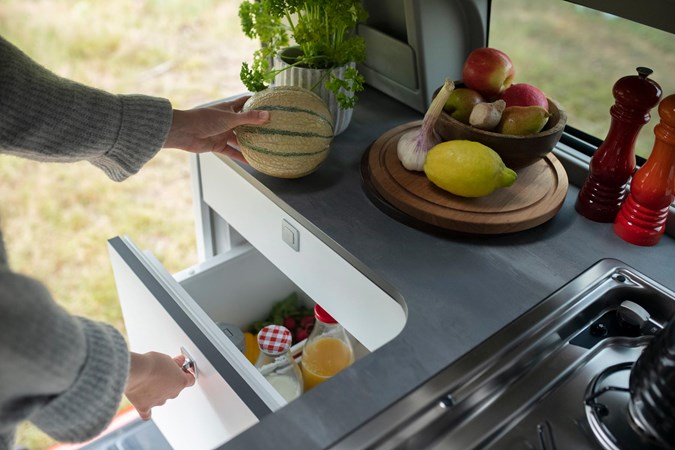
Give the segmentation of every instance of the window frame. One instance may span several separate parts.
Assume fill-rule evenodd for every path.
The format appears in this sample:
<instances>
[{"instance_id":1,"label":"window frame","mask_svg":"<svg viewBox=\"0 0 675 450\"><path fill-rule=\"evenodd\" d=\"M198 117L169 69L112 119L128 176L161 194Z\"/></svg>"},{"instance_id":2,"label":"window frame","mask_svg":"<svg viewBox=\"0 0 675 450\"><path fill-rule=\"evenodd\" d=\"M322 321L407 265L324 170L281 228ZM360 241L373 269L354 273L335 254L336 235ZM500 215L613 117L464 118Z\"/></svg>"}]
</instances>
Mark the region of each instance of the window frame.
<instances>
[{"instance_id":1,"label":"window frame","mask_svg":"<svg viewBox=\"0 0 675 450\"><path fill-rule=\"evenodd\" d=\"M675 21L672 20L675 15L675 0L640 0L638 3L634 0L614 0L610 1L602 0L564 0L568 2L576 4L610 14L657 29L671 33L675 33Z\"/></svg>"},{"instance_id":2,"label":"window frame","mask_svg":"<svg viewBox=\"0 0 675 450\"><path fill-rule=\"evenodd\" d=\"M576 4L607 13L657 29L675 34L675 21L663 24L663 17L671 18L675 16L675 0L643 0L637 4L632 0L617 0L610 2L599 0L557 0ZM571 183L580 188L588 175L590 161L594 153L604 140L589 134L579 129L566 124L559 143L554 151L568 160L566 166ZM666 226L665 234L675 238L675 198L670 206ZM492 0L488 0L486 31L486 46L490 41L490 28L492 16ZM636 170L640 168L647 160L636 154ZM653 7L654 11L644 12L649 7Z\"/></svg>"}]
</instances>

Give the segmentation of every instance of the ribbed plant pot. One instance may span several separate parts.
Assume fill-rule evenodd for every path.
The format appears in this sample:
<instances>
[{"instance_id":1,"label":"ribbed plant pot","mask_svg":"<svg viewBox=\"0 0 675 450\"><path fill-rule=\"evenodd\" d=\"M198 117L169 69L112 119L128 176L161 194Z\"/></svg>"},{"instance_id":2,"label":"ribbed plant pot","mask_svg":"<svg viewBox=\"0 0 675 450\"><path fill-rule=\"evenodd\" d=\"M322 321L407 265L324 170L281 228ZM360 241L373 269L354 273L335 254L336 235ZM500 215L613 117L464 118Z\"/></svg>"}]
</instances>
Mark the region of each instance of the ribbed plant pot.
<instances>
[{"instance_id":1,"label":"ribbed plant pot","mask_svg":"<svg viewBox=\"0 0 675 450\"><path fill-rule=\"evenodd\" d=\"M323 99L333 117L334 123L334 136L342 133L348 126L352 118L353 108L345 109L341 108L337 102L336 95L325 87L325 82L330 75L329 71L335 74L336 77L342 78L346 69L349 67L355 68L355 63L351 63L347 65L334 69L315 69L300 67L289 67L289 64L284 60L284 56L294 57L300 51L298 47L289 47L281 52L278 56L274 58L274 69L285 69L276 76L273 85L286 85L299 86L310 90Z\"/></svg>"}]
</instances>

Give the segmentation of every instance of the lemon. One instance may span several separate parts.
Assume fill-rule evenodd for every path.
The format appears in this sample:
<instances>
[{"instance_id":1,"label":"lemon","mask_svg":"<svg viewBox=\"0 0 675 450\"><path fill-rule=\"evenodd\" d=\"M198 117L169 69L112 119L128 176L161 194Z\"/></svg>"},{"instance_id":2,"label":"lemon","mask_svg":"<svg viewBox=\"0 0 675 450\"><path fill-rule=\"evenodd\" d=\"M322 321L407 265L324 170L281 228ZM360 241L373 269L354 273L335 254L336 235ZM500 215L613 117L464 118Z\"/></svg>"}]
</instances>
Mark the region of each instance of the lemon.
<instances>
[{"instance_id":1,"label":"lemon","mask_svg":"<svg viewBox=\"0 0 675 450\"><path fill-rule=\"evenodd\" d=\"M441 143L429 150L424 165L424 171L428 179L438 187L458 196L467 197L480 197L488 195L499 188L511 186L517 179L517 173L506 166L499 155L495 151L480 143L466 140L454 140Z\"/></svg>"}]
</instances>

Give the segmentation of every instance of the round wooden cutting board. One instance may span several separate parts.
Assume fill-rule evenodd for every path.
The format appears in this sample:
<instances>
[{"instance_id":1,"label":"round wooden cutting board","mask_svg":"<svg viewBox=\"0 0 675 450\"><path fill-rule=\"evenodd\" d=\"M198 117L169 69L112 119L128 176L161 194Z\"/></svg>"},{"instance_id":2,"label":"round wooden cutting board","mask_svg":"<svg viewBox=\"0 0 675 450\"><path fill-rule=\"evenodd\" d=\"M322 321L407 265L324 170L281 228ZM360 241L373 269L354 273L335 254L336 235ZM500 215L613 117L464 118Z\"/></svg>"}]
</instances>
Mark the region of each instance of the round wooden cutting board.
<instances>
[{"instance_id":1,"label":"round wooden cutting board","mask_svg":"<svg viewBox=\"0 0 675 450\"><path fill-rule=\"evenodd\" d=\"M439 188L429 181L423 172L413 172L405 169L397 158L397 143L402 134L421 125L421 120L393 128L376 140L367 151L364 160L370 183L379 195L397 209L414 219L443 229L480 234L500 234L525 230L541 224L552 218L561 208L568 189L567 174L558 159L551 153L533 165L517 170L518 179L511 187L499 189L486 197L468 198L456 196Z\"/></svg>"}]
</instances>

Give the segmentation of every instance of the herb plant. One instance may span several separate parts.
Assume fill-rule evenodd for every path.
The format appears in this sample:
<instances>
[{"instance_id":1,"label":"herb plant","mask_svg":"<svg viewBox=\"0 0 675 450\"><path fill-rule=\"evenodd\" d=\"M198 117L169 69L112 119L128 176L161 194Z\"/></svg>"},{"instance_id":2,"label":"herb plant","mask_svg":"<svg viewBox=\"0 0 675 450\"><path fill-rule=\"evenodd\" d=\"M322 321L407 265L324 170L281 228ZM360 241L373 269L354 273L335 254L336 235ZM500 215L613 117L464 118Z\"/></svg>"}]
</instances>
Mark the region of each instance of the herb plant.
<instances>
[{"instance_id":1,"label":"herb plant","mask_svg":"<svg viewBox=\"0 0 675 450\"><path fill-rule=\"evenodd\" d=\"M278 73L287 69L272 69L271 64L272 58L293 41L300 49L297 55L284 59L291 67L295 66L326 70L325 87L335 93L339 105L344 109L353 108L357 99L353 94L362 90L364 79L355 68L347 68L343 79L338 79L330 70L352 62L362 62L365 58L365 41L355 33L356 25L367 18L367 14L359 0L246 0L240 4L239 12L242 28L246 36L252 39L259 39L262 45L253 55L252 65L243 62L240 74L241 80L250 91L255 92L265 89Z\"/></svg>"}]
</instances>

